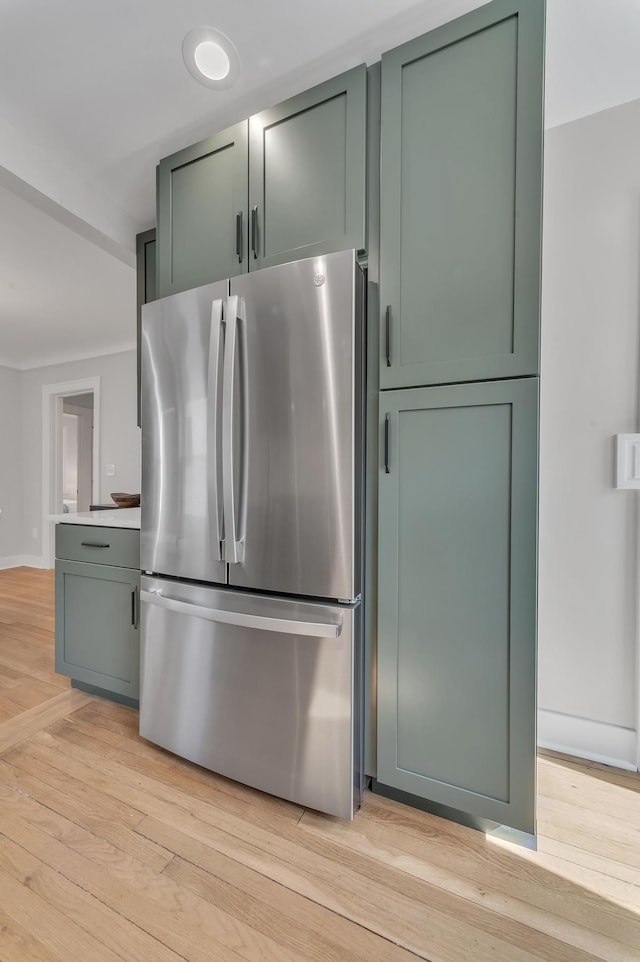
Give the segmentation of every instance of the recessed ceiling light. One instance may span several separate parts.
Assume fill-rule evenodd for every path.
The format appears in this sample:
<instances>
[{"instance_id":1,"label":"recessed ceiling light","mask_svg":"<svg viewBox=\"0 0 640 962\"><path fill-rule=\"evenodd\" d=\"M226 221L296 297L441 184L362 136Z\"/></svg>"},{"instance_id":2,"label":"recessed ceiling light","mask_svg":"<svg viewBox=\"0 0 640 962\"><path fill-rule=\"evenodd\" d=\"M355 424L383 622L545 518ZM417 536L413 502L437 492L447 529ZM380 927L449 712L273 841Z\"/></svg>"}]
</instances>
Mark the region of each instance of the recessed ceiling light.
<instances>
[{"instance_id":1,"label":"recessed ceiling light","mask_svg":"<svg viewBox=\"0 0 640 962\"><path fill-rule=\"evenodd\" d=\"M182 47L183 58L188 71L197 81L207 87L220 89L230 87L237 78L239 70L239 60L236 48L230 40L221 32L209 27L200 27L191 31L185 36Z\"/></svg>"}]
</instances>

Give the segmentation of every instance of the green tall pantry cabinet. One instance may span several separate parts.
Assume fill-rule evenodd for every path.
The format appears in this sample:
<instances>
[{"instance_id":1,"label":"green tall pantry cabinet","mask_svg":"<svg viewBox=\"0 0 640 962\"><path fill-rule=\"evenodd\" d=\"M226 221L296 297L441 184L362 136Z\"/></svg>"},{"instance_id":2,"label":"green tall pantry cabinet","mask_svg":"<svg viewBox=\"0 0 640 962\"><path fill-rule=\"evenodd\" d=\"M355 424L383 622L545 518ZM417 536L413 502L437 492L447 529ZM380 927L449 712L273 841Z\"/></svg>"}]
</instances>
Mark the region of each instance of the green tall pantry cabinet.
<instances>
[{"instance_id":1,"label":"green tall pantry cabinet","mask_svg":"<svg viewBox=\"0 0 640 962\"><path fill-rule=\"evenodd\" d=\"M380 255L380 329L377 740L376 790L508 825L528 833L535 832L535 738L538 401L544 36L544 0L497 0L382 56Z\"/></svg>"}]
</instances>

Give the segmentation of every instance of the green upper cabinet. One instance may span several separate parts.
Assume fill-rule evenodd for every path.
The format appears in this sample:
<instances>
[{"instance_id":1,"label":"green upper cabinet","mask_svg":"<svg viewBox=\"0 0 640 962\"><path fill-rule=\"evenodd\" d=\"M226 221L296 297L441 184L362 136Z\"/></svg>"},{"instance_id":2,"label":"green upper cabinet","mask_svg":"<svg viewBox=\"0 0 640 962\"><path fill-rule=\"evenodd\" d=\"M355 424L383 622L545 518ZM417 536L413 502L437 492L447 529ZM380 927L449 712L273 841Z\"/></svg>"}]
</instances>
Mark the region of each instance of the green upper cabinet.
<instances>
[{"instance_id":1,"label":"green upper cabinet","mask_svg":"<svg viewBox=\"0 0 640 962\"><path fill-rule=\"evenodd\" d=\"M535 831L537 485L538 378L426 387L380 394L379 553L377 685L377 780L382 786L530 833Z\"/></svg>"},{"instance_id":2,"label":"green upper cabinet","mask_svg":"<svg viewBox=\"0 0 640 962\"><path fill-rule=\"evenodd\" d=\"M347 248L366 249L366 134L367 72L364 64L159 162L158 185L158 297L163 296L256 269L288 261Z\"/></svg>"},{"instance_id":3,"label":"green upper cabinet","mask_svg":"<svg viewBox=\"0 0 640 962\"><path fill-rule=\"evenodd\" d=\"M382 56L381 217L380 306L381 330L381 389L538 374L539 340L543 106L544 0L496 0Z\"/></svg>"},{"instance_id":4,"label":"green upper cabinet","mask_svg":"<svg viewBox=\"0 0 640 962\"><path fill-rule=\"evenodd\" d=\"M162 160L158 171L158 296L162 297L247 271L247 202L248 180L247 151L248 122L244 121Z\"/></svg>"},{"instance_id":5,"label":"green upper cabinet","mask_svg":"<svg viewBox=\"0 0 640 962\"><path fill-rule=\"evenodd\" d=\"M250 226L250 270L275 265L283 262L349 248L364 250L366 246L366 128L367 72L364 64L250 118L249 192Z\"/></svg>"}]
</instances>

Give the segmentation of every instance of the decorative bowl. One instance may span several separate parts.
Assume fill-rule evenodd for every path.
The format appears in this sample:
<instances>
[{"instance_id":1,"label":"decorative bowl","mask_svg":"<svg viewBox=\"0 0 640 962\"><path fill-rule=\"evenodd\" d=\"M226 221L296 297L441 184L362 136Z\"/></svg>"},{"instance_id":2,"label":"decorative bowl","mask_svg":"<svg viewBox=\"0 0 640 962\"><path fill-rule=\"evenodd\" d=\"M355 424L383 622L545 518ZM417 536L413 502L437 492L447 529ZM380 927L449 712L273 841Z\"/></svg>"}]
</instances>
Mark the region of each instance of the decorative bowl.
<instances>
[{"instance_id":1,"label":"decorative bowl","mask_svg":"<svg viewBox=\"0 0 640 962\"><path fill-rule=\"evenodd\" d=\"M115 492L110 495L112 499L118 507L138 507L140 504L140 494L134 494L119 492Z\"/></svg>"}]
</instances>

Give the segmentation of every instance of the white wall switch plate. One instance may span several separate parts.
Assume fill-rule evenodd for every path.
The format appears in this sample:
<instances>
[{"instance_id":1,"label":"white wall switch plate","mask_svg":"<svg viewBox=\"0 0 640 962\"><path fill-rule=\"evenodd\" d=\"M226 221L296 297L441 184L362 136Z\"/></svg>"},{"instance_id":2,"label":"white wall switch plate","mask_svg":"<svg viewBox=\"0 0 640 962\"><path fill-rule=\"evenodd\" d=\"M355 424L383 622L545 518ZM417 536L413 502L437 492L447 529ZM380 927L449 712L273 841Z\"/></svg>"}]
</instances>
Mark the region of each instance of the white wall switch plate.
<instances>
[{"instance_id":1,"label":"white wall switch plate","mask_svg":"<svg viewBox=\"0 0 640 962\"><path fill-rule=\"evenodd\" d=\"M116 475L116 466L112 464L107 464L106 467L106 476L109 477L115 477Z\"/></svg>"},{"instance_id":2,"label":"white wall switch plate","mask_svg":"<svg viewBox=\"0 0 640 962\"><path fill-rule=\"evenodd\" d=\"M618 434L616 438L616 458L615 487L621 489L640 489L640 434Z\"/></svg>"}]
</instances>

